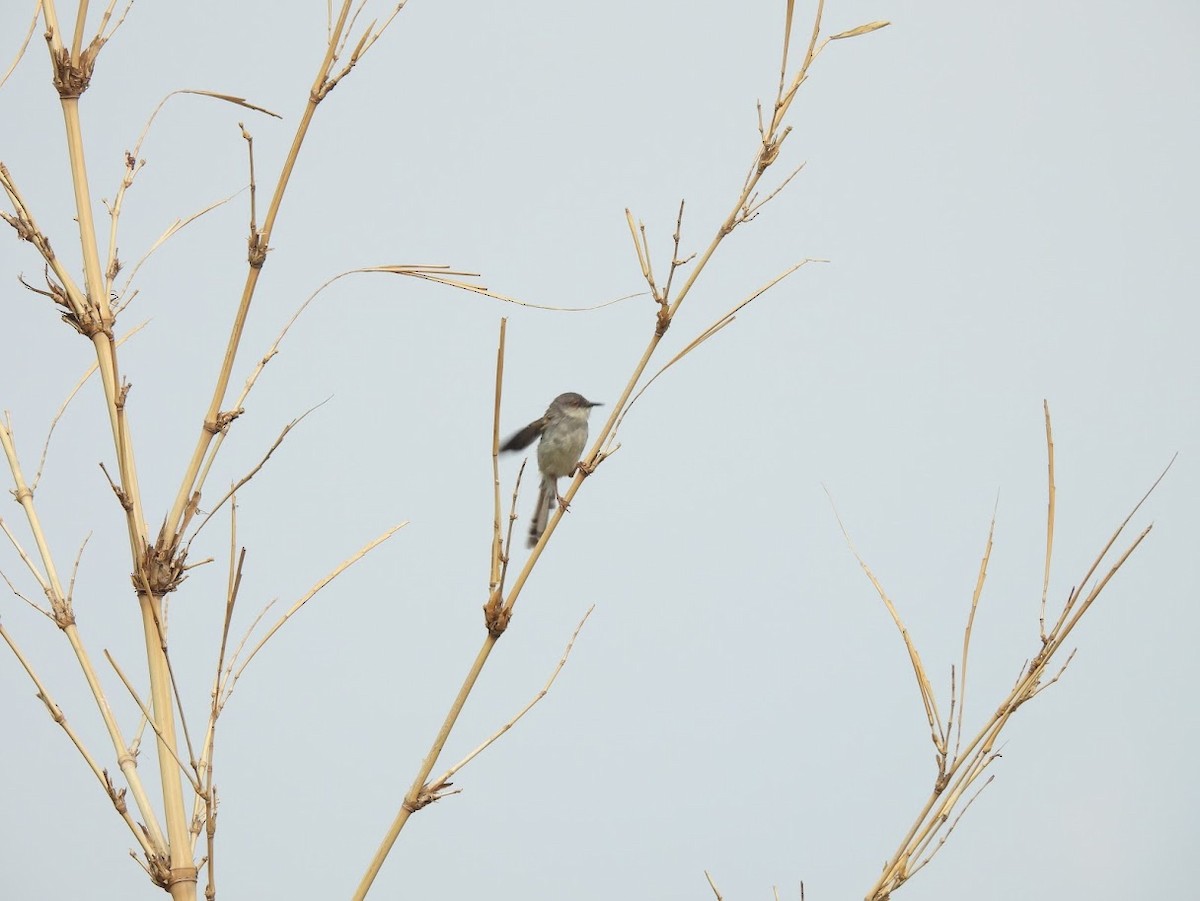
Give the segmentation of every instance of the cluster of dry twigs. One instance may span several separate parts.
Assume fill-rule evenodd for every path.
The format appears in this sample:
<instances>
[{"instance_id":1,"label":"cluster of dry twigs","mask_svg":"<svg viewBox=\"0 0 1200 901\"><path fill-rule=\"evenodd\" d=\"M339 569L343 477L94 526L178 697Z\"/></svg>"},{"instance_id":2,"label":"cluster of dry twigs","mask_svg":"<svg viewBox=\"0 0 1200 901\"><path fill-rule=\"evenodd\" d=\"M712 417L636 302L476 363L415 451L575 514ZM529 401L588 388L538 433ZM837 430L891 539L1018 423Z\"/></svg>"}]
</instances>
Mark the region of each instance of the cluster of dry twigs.
<instances>
[{"instance_id":1,"label":"cluster of dry twigs","mask_svg":"<svg viewBox=\"0 0 1200 901\"><path fill-rule=\"evenodd\" d=\"M219 204L170 225L118 288L117 277L126 268L116 250L124 197L143 165L137 154L146 130L126 159L124 176L111 204L108 241L102 243L95 218L80 100L89 86L98 58L129 12L129 6L116 16L116 1L110 0L87 44L88 1L78 3L73 30L61 26L55 0L37 2L30 30L5 78L20 60L39 21L43 24L51 69L63 113L83 271L81 284L54 250L49 234L18 184L19 178L0 162L0 183L11 211L0 214L20 240L30 243L43 263L45 288L27 287L57 304L63 320L92 344L97 362L67 399L68 403L88 377L99 371L117 465L108 482L123 511L132 565L132 582L141 613L150 687L148 700L140 696L117 660L105 656L142 713L142 720L131 740L113 713L92 654L75 622L73 577L65 584L34 500L36 483L26 480L9 419L0 424L0 440L34 551L28 553L14 529L0 519L0 527L45 599L45 605L25 599L61 629L84 676L111 743L124 785L120 785L72 726L12 634L0 626L0 634L25 669L52 718L68 736L126 824L141 855L135 856L153 881L178 899L195 899L200 867L207 869L206 895L215 897L214 839L219 798L212 779L216 724L240 676L261 647L301 607L335 577L404 525L395 525L338 566L292 606L255 644L251 635L267 611L260 613L241 642L231 649L230 630L245 554L236 547L236 491L258 471L295 423L288 425L262 462L200 515L207 479L227 433L274 348L264 356L232 407L226 399L247 313L268 254L278 209L301 147L319 104L370 49L404 6L400 3L380 22L357 25L363 6L346 1L330 12L327 46L261 226L257 217L252 137L242 128L251 159L250 216L246 278L219 373L173 503L156 534L149 529L135 462L135 440L125 411L129 386L120 373L119 347L136 329L117 337L117 317L134 296L133 279L144 259L191 221ZM167 640L167 596L179 588L191 568L211 561L188 562L192 540L227 501L232 529L227 596L207 721L197 737L183 716ZM146 727L154 733L162 805L155 803L138 767L138 749ZM203 91L184 91L168 95L197 94L265 112L240 98ZM203 833L207 848L198 860L197 847Z\"/></svg>"},{"instance_id":2,"label":"cluster of dry twigs","mask_svg":"<svg viewBox=\"0 0 1200 901\"><path fill-rule=\"evenodd\" d=\"M993 546L994 516L988 532L964 629L960 664L951 668L950 701L945 719L941 713L934 688L920 655L894 603L851 542L851 548L900 633L913 668L934 749L936 771L931 794L866 896L869 901L883 901L932 860L968 808L994 777L979 782L999 755L996 749L1002 733L1018 709L1057 681L1073 659L1074 649L1062 660L1062 652L1074 629L1112 579L1153 528L1147 525L1115 559L1109 556L1126 527L1167 472L1163 472L1117 528L1068 595L1049 628L1046 616L1056 518L1056 501L1054 444L1048 403L1044 405L1048 467L1047 527L1039 623L1039 645L1031 658L1024 663L1013 686L971 738L963 739L968 666L974 622L983 592Z\"/></svg>"}]
</instances>

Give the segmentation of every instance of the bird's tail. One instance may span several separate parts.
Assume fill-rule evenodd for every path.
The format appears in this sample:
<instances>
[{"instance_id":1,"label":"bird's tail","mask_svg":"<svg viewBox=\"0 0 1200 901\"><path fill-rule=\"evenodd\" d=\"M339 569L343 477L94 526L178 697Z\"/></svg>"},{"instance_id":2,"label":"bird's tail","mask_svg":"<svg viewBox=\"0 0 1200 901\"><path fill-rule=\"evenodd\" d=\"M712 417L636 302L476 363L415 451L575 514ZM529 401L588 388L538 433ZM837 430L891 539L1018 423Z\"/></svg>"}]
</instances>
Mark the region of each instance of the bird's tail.
<instances>
[{"instance_id":1,"label":"bird's tail","mask_svg":"<svg viewBox=\"0 0 1200 901\"><path fill-rule=\"evenodd\" d=\"M534 514L531 523L528 539L528 547L533 548L539 541L547 526L550 514L556 503L557 487L556 480L544 476L540 483Z\"/></svg>"}]
</instances>

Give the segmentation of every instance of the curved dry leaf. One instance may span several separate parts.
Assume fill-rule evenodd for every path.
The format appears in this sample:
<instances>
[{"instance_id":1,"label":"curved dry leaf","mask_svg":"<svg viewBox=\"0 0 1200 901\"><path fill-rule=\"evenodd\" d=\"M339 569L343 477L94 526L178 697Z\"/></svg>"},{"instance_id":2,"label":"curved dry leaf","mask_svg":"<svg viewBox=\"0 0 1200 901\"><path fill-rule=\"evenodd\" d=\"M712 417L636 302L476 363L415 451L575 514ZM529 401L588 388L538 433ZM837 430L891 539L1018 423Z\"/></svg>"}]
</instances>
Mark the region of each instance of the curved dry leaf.
<instances>
[{"instance_id":1,"label":"curved dry leaf","mask_svg":"<svg viewBox=\"0 0 1200 901\"><path fill-rule=\"evenodd\" d=\"M891 24L889 21L879 20L859 26L843 32L830 36L828 40L836 40L850 38L862 35L884 28Z\"/></svg>"},{"instance_id":2,"label":"curved dry leaf","mask_svg":"<svg viewBox=\"0 0 1200 901\"><path fill-rule=\"evenodd\" d=\"M199 89L184 89L173 93L188 94L210 97L228 102L245 108L263 113L278 119L283 119L281 115L267 109L248 102L245 98L222 93Z\"/></svg>"}]
</instances>

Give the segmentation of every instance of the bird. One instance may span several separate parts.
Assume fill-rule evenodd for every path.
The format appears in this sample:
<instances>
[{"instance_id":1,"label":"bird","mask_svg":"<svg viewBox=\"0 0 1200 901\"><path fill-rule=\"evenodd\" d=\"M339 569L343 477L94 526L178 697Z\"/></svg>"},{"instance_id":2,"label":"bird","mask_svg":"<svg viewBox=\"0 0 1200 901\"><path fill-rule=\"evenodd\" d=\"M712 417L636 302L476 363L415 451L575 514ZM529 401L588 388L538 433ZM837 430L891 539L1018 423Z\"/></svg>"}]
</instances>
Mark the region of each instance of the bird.
<instances>
[{"instance_id":1,"label":"bird","mask_svg":"<svg viewBox=\"0 0 1200 901\"><path fill-rule=\"evenodd\" d=\"M556 500L566 508L566 502L558 492L558 478L572 476L579 462L587 440L589 414L593 408L603 403L589 401L577 392L566 392L558 396L551 402L544 415L512 435L501 447L501 451L519 451L529 446L536 439L540 438L537 451L538 466L541 476L535 509L528 537L528 547L535 547L544 532Z\"/></svg>"}]
</instances>

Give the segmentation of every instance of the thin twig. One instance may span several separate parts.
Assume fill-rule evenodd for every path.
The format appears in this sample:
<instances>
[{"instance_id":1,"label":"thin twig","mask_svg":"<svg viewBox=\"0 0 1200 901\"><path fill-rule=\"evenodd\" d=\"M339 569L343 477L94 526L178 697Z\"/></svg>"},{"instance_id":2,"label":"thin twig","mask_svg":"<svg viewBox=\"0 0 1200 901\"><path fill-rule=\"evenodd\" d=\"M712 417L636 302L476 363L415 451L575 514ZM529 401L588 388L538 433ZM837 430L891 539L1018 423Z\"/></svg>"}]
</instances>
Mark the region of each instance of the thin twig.
<instances>
[{"instance_id":1,"label":"thin twig","mask_svg":"<svg viewBox=\"0 0 1200 901\"><path fill-rule=\"evenodd\" d=\"M72 573L69 582L67 592L67 601L69 605L72 604L75 585L78 572L81 562L82 556L87 545L93 533L89 532L82 542L76 556L72 569Z\"/></svg>"},{"instance_id":2,"label":"thin twig","mask_svg":"<svg viewBox=\"0 0 1200 901\"><path fill-rule=\"evenodd\" d=\"M255 646L244 662L240 666L232 679L236 682L249 664L266 643L273 637L286 622L320 591L350 567L360 560L373 549L387 540L409 523L405 521L388 529L341 563L321 579L286 612L271 628Z\"/></svg>"},{"instance_id":3,"label":"thin twig","mask_svg":"<svg viewBox=\"0 0 1200 901\"><path fill-rule=\"evenodd\" d=\"M15 55L13 60L9 67L0 78L0 89L4 84L15 70L27 49L32 36L36 29L41 7L41 0L35 0L30 24L19 48Z\"/></svg>"},{"instance_id":4,"label":"thin twig","mask_svg":"<svg viewBox=\"0 0 1200 901\"><path fill-rule=\"evenodd\" d=\"M151 856L156 852L153 843L145 831L133 819L125 805L126 789L119 789L114 786L106 770L101 767L70 724L65 714L50 694L11 634L0 624L0 635L36 687L36 697L41 701L51 718L64 732L83 758L86 765L100 783L108 795L119 815L125 823L146 855Z\"/></svg>"},{"instance_id":5,"label":"thin twig","mask_svg":"<svg viewBox=\"0 0 1200 901\"><path fill-rule=\"evenodd\" d=\"M674 230L672 234L673 248L667 279L662 292L664 305L669 302L671 287L677 270L696 256L693 254L685 258L680 258L680 246L682 230L682 221L684 212L685 202L681 199Z\"/></svg>"},{"instance_id":6,"label":"thin twig","mask_svg":"<svg viewBox=\"0 0 1200 901\"><path fill-rule=\"evenodd\" d=\"M106 648L103 653L158 738L161 744L166 747L178 766L179 770L189 782L195 792L200 793L201 789L191 768L185 764L177 755L173 747L164 740L163 734L153 716L110 652Z\"/></svg>"},{"instance_id":7,"label":"thin twig","mask_svg":"<svg viewBox=\"0 0 1200 901\"><path fill-rule=\"evenodd\" d=\"M440 776L430 782L426 792L436 798L450 783L451 779L469 763L507 732L547 695L566 663L577 639L587 620L595 609L593 604L587 611L576 628L552 673L540 691L513 717L461 760L449 768Z\"/></svg>"},{"instance_id":8,"label":"thin twig","mask_svg":"<svg viewBox=\"0 0 1200 901\"><path fill-rule=\"evenodd\" d=\"M503 591L510 561L513 544L513 529L518 518L517 509L521 486L528 459L522 459L514 484L511 500L506 534L504 542L503 559L499 582L499 590Z\"/></svg>"},{"instance_id":9,"label":"thin twig","mask_svg":"<svg viewBox=\"0 0 1200 901\"><path fill-rule=\"evenodd\" d=\"M33 609L53 622L54 617L51 611L43 608L20 592L8 576L0 569L0 576L7 585L12 593Z\"/></svg>"},{"instance_id":10,"label":"thin twig","mask_svg":"<svg viewBox=\"0 0 1200 901\"><path fill-rule=\"evenodd\" d=\"M960 745L965 708L969 651L973 625L987 574L987 566L992 552L998 501L998 497L994 507L984 551L980 564L975 588L972 595L970 611L966 625L964 629L961 667L959 675L961 687L958 720L955 726L953 712L950 718L951 726L956 729L955 748L954 754L957 758Z\"/></svg>"},{"instance_id":11,"label":"thin twig","mask_svg":"<svg viewBox=\"0 0 1200 901\"><path fill-rule=\"evenodd\" d=\"M947 829L940 837L935 847L909 871L909 879L922 869L938 852L946 842L958 824L969 808L985 789L994 782L995 776L993 773L965 803Z\"/></svg>"},{"instance_id":12,"label":"thin twig","mask_svg":"<svg viewBox=\"0 0 1200 901\"><path fill-rule=\"evenodd\" d=\"M714 894L717 901L723 901L723 897L717 887L710 873L705 869L704 874L708 883Z\"/></svg>"},{"instance_id":13,"label":"thin twig","mask_svg":"<svg viewBox=\"0 0 1200 901\"><path fill-rule=\"evenodd\" d=\"M40 572L30 556L24 549L3 518L0 518L0 531L3 531L16 552L49 600L53 601L52 591L47 580ZM36 605L32 605L37 609L41 609Z\"/></svg>"},{"instance_id":14,"label":"thin twig","mask_svg":"<svg viewBox=\"0 0 1200 901\"><path fill-rule=\"evenodd\" d=\"M251 235L248 249L246 274L240 298L231 324L221 365L202 419L194 448L164 522L163 532L168 535L176 535L188 504L199 489L197 479L215 435L223 431L230 421L221 414L236 357L241 344L250 308L255 296L260 276L268 258L271 239L282 202L319 104L328 91L334 56L350 12L350 0L344 0L340 7L336 22L329 34L329 40L308 94L308 101L300 117L287 154L282 166L260 230Z\"/></svg>"},{"instance_id":15,"label":"thin twig","mask_svg":"<svg viewBox=\"0 0 1200 901\"><path fill-rule=\"evenodd\" d=\"M1048 681L1040 686L1029 695L1029 699L1036 697L1049 687L1057 682L1064 673L1076 654L1076 649L1072 649L1067 659L1053 677Z\"/></svg>"},{"instance_id":16,"label":"thin twig","mask_svg":"<svg viewBox=\"0 0 1200 901\"><path fill-rule=\"evenodd\" d=\"M124 298L137 274L150 258L157 251L173 237L189 225L211 212L230 202L242 193L246 188L239 188L238 190L209 204L203 208L182 219L173 220L135 263L127 276L123 285L117 295L118 299L114 306L114 315L118 315L127 309L136 296L136 291L123 302L119 298Z\"/></svg>"},{"instance_id":17,"label":"thin twig","mask_svg":"<svg viewBox=\"0 0 1200 901\"><path fill-rule=\"evenodd\" d=\"M1056 492L1054 472L1054 447L1050 413L1047 399L1043 403L1047 449L1048 488L1047 524L1044 569L1039 618L1039 633L1044 645L1047 639L1045 624L1045 615L1050 575L1054 532Z\"/></svg>"},{"instance_id":18,"label":"thin twig","mask_svg":"<svg viewBox=\"0 0 1200 901\"><path fill-rule=\"evenodd\" d=\"M31 488L35 491L42 476L52 436L57 425L75 396L93 375L97 372L99 367L97 363L93 363L82 377L77 382L61 405L52 420L44 442L38 466ZM148 324L150 320L145 320L116 341L116 346L119 347Z\"/></svg>"},{"instance_id":19,"label":"thin twig","mask_svg":"<svg viewBox=\"0 0 1200 901\"><path fill-rule=\"evenodd\" d=\"M610 432L609 441L614 441L622 423L633 406L653 383L669 369L706 341L735 321L737 313L802 267L810 263L828 261L808 258L795 264L759 288L724 314L677 353L648 380L624 406Z\"/></svg>"},{"instance_id":20,"label":"thin twig","mask_svg":"<svg viewBox=\"0 0 1200 901\"><path fill-rule=\"evenodd\" d=\"M234 671L242 652L264 617L277 602L277 597L264 605L247 628L230 658L222 678L218 714L222 711L232 694L236 681Z\"/></svg>"},{"instance_id":21,"label":"thin twig","mask_svg":"<svg viewBox=\"0 0 1200 901\"><path fill-rule=\"evenodd\" d=\"M492 451L493 519L493 532L489 566L489 586L491 594L499 589L503 551L501 535L501 506L499 464L499 429L504 367L504 357L507 319L502 317L500 321L494 390L494 401L492 435Z\"/></svg>"},{"instance_id":22,"label":"thin twig","mask_svg":"<svg viewBox=\"0 0 1200 901\"><path fill-rule=\"evenodd\" d=\"M406 4L407 0L402 0L393 9L391 13L381 26L376 29L374 21L365 29L347 63L338 73L329 77L324 88L325 95L336 86L353 68L382 35ZM348 37L353 25L353 20L343 31L344 35ZM346 38L344 37L338 51L345 48ZM364 0L359 8L359 12L365 4ZM357 18L358 10L353 17Z\"/></svg>"},{"instance_id":23,"label":"thin twig","mask_svg":"<svg viewBox=\"0 0 1200 901\"><path fill-rule=\"evenodd\" d=\"M293 428L299 424L313 412L328 402L328 398L310 408L298 417L287 423L276 439L256 465L230 488L199 523L185 545L185 549L190 548L192 542L204 527L219 510L229 500L256 475L260 472Z\"/></svg>"}]
</instances>

